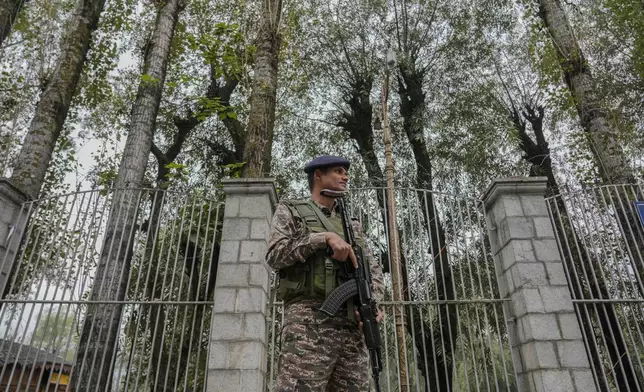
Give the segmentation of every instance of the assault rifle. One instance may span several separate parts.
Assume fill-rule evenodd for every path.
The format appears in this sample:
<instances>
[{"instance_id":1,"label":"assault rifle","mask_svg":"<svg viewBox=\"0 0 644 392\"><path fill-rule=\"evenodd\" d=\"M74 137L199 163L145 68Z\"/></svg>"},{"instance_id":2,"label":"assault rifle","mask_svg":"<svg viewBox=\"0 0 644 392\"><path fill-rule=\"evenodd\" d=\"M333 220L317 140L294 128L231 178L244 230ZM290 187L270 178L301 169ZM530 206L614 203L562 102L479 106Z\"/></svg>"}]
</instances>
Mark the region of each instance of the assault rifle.
<instances>
[{"instance_id":1,"label":"assault rifle","mask_svg":"<svg viewBox=\"0 0 644 392\"><path fill-rule=\"evenodd\" d=\"M322 190L321 195L335 198L338 202L338 207L341 213L343 230L345 240L352 248L357 259L358 265L357 269L353 268L352 264L347 260L343 263L349 280L332 291L319 310L330 316L334 316L343 304L352 298L359 313L363 328L366 346L369 352L373 378L375 383L376 391L380 392L379 375L382 369L381 348L381 341L378 326L376 320L378 313L371 291L371 281L369 265L365 265L365 261L362 247L356 243L355 237L344 201L345 192L341 192L329 190Z\"/></svg>"}]
</instances>

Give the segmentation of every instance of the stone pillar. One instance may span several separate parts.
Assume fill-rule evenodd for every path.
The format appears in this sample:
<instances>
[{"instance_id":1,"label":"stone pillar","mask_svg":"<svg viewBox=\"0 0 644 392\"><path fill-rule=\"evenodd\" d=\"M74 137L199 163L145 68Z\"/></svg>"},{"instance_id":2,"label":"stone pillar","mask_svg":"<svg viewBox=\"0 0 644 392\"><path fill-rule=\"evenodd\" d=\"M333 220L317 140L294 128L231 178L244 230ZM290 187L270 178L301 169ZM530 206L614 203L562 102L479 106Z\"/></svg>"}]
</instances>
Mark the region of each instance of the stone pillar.
<instances>
[{"instance_id":1,"label":"stone pillar","mask_svg":"<svg viewBox=\"0 0 644 392\"><path fill-rule=\"evenodd\" d=\"M232 179L223 181L223 189L226 195L221 244L214 296L214 306L211 325L207 388L207 392L263 392L265 385L267 342L266 320L268 295L270 287L269 268L265 261L269 226L277 200L274 182L269 179Z\"/></svg>"},{"instance_id":2,"label":"stone pillar","mask_svg":"<svg viewBox=\"0 0 644 392\"><path fill-rule=\"evenodd\" d=\"M544 198L546 179L516 177L495 181L484 195L487 223L501 298L510 300L503 305L519 390L527 392L597 392L566 278L562 261Z\"/></svg>"},{"instance_id":3,"label":"stone pillar","mask_svg":"<svg viewBox=\"0 0 644 392\"><path fill-rule=\"evenodd\" d=\"M5 288L8 283L9 276L16 257L28 218L29 211L23 208L22 204L29 199L28 197L11 184L7 179L0 178L0 297L4 292Z\"/></svg>"}]
</instances>

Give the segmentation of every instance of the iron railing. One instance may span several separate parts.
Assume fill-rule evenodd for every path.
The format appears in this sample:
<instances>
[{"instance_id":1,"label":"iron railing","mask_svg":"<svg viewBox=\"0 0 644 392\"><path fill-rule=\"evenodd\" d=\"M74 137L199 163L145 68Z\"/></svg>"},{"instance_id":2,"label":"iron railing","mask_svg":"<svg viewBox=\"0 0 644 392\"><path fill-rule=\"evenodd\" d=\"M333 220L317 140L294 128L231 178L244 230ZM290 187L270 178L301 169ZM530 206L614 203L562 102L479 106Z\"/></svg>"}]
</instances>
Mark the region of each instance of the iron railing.
<instances>
[{"instance_id":1,"label":"iron railing","mask_svg":"<svg viewBox=\"0 0 644 392\"><path fill-rule=\"evenodd\" d=\"M381 306L385 314L381 327L384 369L381 376L381 386L384 391L399 391L403 383L408 391L517 391L515 374L511 358L502 304L497 288L493 261L490 251L481 201L416 189L397 189L395 193L403 266L403 301L392 301L392 284L390 275L386 274L386 296ZM366 235L369 249L384 267L389 265L387 234L388 229L384 188L380 188L354 189L351 196L352 215L360 219ZM280 332L283 320L283 304L275 299L274 290L268 329L270 345L268 355L267 390L275 391L280 345ZM397 305L404 307L405 345L401 347L395 333L394 309ZM406 364L406 369L399 369L400 362ZM399 361L399 355L404 355L407 361ZM273 276L273 289L278 282Z\"/></svg>"},{"instance_id":2,"label":"iron railing","mask_svg":"<svg viewBox=\"0 0 644 392\"><path fill-rule=\"evenodd\" d=\"M600 391L644 391L644 230L635 210L634 201L644 199L643 185L604 185L562 194L546 199L562 255L570 289L596 383Z\"/></svg>"},{"instance_id":3,"label":"iron railing","mask_svg":"<svg viewBox=\"0 0 644 392\"><path fill-rule=\"evenodd\" d=\"M110 390L115 391L204 391L210 321L222 218L222 195L209 199L151 190L85 191L27 203L22 207L29 220L11 275L10 287L0 304L0 373L1 391L37 383L50 391ZM498 294L481 201L414 189L396 189L396 201L403 265L403 301L392 301L390 277L386 276L387 294L381 306L386 315L381 327L384 346L383 390L395 391L405 384L409 391L516 390L501 299ZM361 219L371 251L384 267L388 265L386 206L384 189L355 189L352 194L352 214ZM274 389L282 315L282 304L272 300L268 331L269 341L267 388ZM394 308L404 307L405 345L395 335ZM106 380L99 384L83 380Z\"/></svg>"},{"instance_id":4,"label":"iron railing","mask_svg":"<svg viewBox=\"0 0 644 392\"><path fill-rule=\"evenodd\" d=\"M210 325L219 237L221 230L223 196L218 193L212 198L145 189L87 191L25 203L22 213L30 219L10 276L10 283L0 304L0 390L77 391L93 390L130 391L203 391L205 387ZM1 263L11 262L7 256Z\"/></svg>"}]
</instances>

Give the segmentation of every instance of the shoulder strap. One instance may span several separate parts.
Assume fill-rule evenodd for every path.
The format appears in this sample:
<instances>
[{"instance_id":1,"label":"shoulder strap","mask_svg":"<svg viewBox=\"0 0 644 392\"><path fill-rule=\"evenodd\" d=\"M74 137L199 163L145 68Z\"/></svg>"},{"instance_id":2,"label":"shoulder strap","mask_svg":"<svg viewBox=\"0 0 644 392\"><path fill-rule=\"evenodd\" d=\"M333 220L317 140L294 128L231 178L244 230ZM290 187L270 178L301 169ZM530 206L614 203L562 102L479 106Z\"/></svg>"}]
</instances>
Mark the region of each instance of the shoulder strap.
<instances>
[{"instance_id":1,"label":"shoulder strap","mask_svg":"<svg viewBox=\"0 0 644 392\"><path fill-rule=\"evenodd\" d=\"M303 220L304 220L307 225L314 225L324 227L317 217L315 211L307 201L301 200L292 200L285 203Z\"/></svg>"},{"instance_id":2,"label":"shoulder strap","mask_svg":"<svg viewBox=\"0 0 644 392\"><path fill-rule=\"evenodd\" d=\"M333 225L320 209L317 205L315 205L313 201L309 201L309 208L311 208L314 212L319 220L322 224L325 229L329 232L337 232L337 229L335 225ZM343 236L342 233L341 236Z\"/></svg>"}]
</instances>

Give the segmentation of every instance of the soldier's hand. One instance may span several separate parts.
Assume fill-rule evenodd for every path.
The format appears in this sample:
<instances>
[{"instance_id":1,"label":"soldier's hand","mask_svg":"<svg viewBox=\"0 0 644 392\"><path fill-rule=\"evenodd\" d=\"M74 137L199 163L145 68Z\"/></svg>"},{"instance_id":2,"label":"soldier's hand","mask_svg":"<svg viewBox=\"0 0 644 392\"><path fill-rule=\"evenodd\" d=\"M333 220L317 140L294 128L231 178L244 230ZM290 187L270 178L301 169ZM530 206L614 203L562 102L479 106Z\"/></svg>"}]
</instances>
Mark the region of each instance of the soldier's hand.
<instances>
[{"instance_id":1,"label":"soldier's hand","mask_svg":"<svg viewBox=\"0 0 644 392\"><path fill-rule=\"evenodd\" d=\"M378 314L376 318L376 322L379 323L383 319L384 315L380 309L378 309Z\"/></svg>"},{"instance_id":2,"label":"soldier's hand","mask_svg":"<svg viewBox=\"0 0 644 392\"><path fill-rule=\"evenodd\" d=\"M339 236L336 233L328 232L326 234L326 242L333 252L331 256L333 259L342 262L344 262L350 259L353 265L357 270L358 264L357 259L354 252L350 245Z\"/></svg>"},{"instance_id":3,"label":"soldier's hand","mask_svg":"<svg viewBox=\"0 0 644 392\"><path fill-rule=\"evenodd\" d=\"M362 332L363 326L363 324L361 320L360 314L358 310L354 310L355 314L359 324L359 328ZM385 316L384 315L380 309L378 309L378 313L376 319L376 323L379 324L383 318Z\"/></svg>"}]
</instances>

